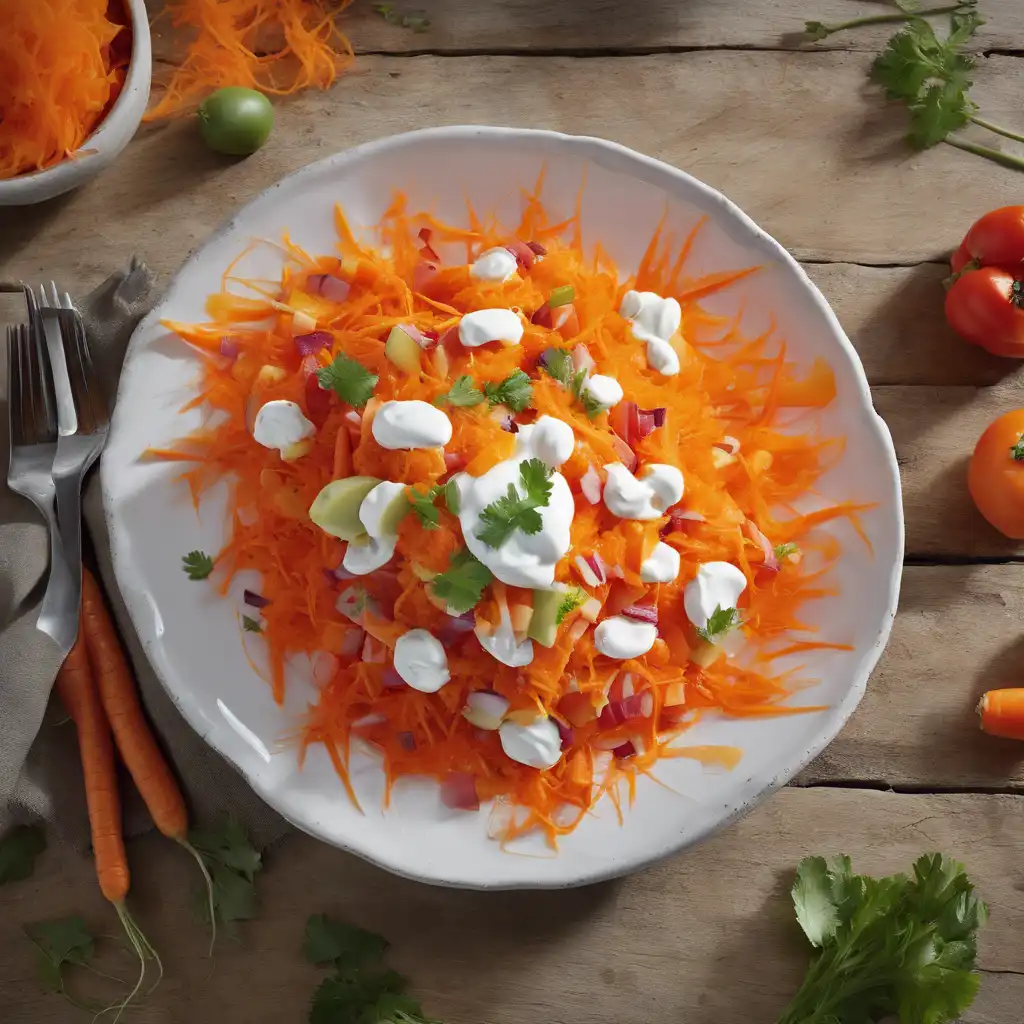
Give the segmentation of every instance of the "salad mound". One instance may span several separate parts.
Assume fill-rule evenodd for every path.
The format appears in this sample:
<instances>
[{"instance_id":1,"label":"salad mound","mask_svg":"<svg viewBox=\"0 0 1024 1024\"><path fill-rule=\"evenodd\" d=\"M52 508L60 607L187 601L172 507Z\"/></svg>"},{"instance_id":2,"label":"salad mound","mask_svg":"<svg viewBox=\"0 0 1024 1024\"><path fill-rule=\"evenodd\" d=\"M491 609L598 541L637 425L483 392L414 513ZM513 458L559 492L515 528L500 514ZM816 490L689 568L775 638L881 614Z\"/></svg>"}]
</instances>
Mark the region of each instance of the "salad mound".
<instances>
[{"instance_id":1,"label":"salad mound","mask_svg":"<svg viewBox=\"0 0 1024 1024\"><path fill-rule=\"evenodd\" d=\"M495 798L492 833L505 840L538 828L554 844L606 793L620 808L619 782L650 772L661 758L688 757L732 767L740 750L689 746L680 737L707 712L753 718L818 710L784 703L796 687L794 673L775 671L773 660L816 648L850 649L815 637L800 607L830 592L825 576L840 547L823 523L846 516L859 531L860 506L844 502L801 515L794 508L842 453L842 441L821 436L817 412L836 397L832 370L821 360L800 372L772 331L748 338L739 321L708 312L700 302L758 270L754 267L691 277L687 268L700 223L676 252L659 228L633 277L623 278L601 248L584 253L579 215L555 223L542 206L537 188L513 231L471 213L465 229L410 211L399 193L378 225L376 246L358 240L340 207L335 210L339 255L310 255L285 237L280 281L243 280L229 267L202 324L165 323L203 356L202 384L191 403L214 412L206 427L156 456L190 463L184 474L197 504L205 487L226 478L232 487L230 539L214 560L221 591L243 569L260 572L262 590L246 593L245 627L266 645L274 697L283 700L289 656L310 654L319 693L301 726L301 751L323 743L353 801L348 769L353 740L368 744L382 759L389 787L405 775L434 776L446 805L470 811Z\"/></svg>"}]
</instances>

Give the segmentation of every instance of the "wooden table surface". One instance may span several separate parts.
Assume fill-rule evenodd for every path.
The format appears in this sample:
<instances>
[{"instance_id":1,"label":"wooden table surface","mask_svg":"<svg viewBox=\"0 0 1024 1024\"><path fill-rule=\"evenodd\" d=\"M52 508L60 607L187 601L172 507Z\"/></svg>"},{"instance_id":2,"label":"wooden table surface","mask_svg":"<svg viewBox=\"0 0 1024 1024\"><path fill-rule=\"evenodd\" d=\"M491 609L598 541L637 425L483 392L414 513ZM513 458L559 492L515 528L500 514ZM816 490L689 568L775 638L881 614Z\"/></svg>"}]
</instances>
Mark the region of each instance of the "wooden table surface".
<instances>
[{"instance_id":1,"label":"wooden table surface","mask_svg":"<svg viewBox=\"0 0 1024 1024\"><path fill-rule=\"evenodd\" d=\"M808 958L793 922L787 891L795 863L807 853L844 851L870 873L905 869L919 853L938 849L965 860L992 912L981 942L982 992L964 1022L1019 1024L1024 1014L1024 747L980 736L972 711L981 691L1019 682L1024 655L1024 549L989 529L968 502L965 461L985 424L1021 401L1019 368L963 345L944 324L941 305L943 258L981 212L1020 199L1024 176L946 146L918 155L901 144L904 119L865 84L870 61L891 27L843 35L808 50L794 36L807 18L837 20L880 9L865 0L421 0L433 23L422 35L388 25L362 1L347 17L359 60L329 94L308 94L281 106L271 144L247 161L229 162L206 151L189 122L145 130L101 179L69 197L33 209L0 212L0 277L56 278L73 291L90 288L133 251L168 276L229 212L281 176L327 153L386 134L424 126L464 122L542 127L607 137L677 165L725 192L799 257L831 303L864 360L877 407L892 429L903 476L908 552L901 605L891 642L852 721L827 751L791 786L716 839L632 878L571 892L499 894L444 891L400 880L307 838L295 835L268 853L259 918L222 946L212 970L189 907L193 870L183 855L152 835L130 843L136 908L166 960L167 978L130 1019L143 1022L302 1022L318 974L299 955L308 914L327 910L389 936L396 965L411 976L429 1012L451 1023L732 1024L772 1021L801 977ZM101 932L114 930L87 860L60 848L48 850L33 880L0 889L0 1019L10 1024L84 1020L55 996L40 994L21 926L35 920L81 911ZM1016 0L982 0L989 23L979 35L975 98L992 120L1022 127L1024 28Z\"/></svg>"}]
</instances>

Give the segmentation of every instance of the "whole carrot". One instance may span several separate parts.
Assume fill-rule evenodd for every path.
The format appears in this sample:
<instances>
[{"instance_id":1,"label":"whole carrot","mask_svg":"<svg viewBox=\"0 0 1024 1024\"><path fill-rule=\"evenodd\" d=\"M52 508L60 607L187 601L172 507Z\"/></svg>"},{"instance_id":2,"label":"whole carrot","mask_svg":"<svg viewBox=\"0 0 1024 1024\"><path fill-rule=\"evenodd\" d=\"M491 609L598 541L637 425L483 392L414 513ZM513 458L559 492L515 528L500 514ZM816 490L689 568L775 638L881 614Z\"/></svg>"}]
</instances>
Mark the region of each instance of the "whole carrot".
<instances>
[{"instance_id":1,"label":"whole carrot","mask_svg":"<svg viewBox=\"0 0 1024 1024\"><path fill-rule=\"evenodd\" d=\"M98 584L89 570L83 566L82 615L85 644L100 700L119 752L158 830L187 849L200 866L205 879L210 903L211 926L216 934L211 880L205 864L188 839L188 817L183 795L171 770L153 735L141 706L136 686Z\"/></svg>"},{"instance_id":2,"label":"whole carrot","mask_svg":"<svg viewBox=\"0 0 1024 1024\"><path fill-rule=\"evenodd\" d=\"M97 876L101 891L114 907L140 963L140 974L132 991L118 1006L118 1016L139 991L145 978L147 954L160 963L159 958L130 914L125 903L130 884L130 875L121 828L121 810L111 733L90 669L81 627L79 635L56 678L55 687L60 699L77 730Z\"/></svg>"},{"instance_id":3,"label":"whole carrot","mask_svg":"<svg viewBox=\"0 0 1024 1024\"><path fill-rule=\"evenodd\" d=\"M988 691L982 697L977 709L980 716L982 730L992 735L1013 739L1024 740L1024 688L1008 688Z\"/></svg>"}]
</instances>

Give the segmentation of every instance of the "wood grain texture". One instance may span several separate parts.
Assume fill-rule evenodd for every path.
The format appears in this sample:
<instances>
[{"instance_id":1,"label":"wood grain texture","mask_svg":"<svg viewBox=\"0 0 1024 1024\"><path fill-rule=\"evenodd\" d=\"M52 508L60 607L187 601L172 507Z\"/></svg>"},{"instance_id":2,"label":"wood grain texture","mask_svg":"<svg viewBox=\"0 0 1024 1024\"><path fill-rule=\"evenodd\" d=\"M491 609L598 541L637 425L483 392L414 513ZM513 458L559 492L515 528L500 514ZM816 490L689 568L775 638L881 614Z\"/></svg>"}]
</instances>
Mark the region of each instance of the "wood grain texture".
<instances>
[{"instance_id":1,"label":"wood grain texture","mask_svg":"<svg viewBox=\"0 0 1024 1024\"><path fill-rule=\"evenodd\" d=\"M982 993L961 1024L1019 1024L1024 989L1023 904L1020 898L1019 840L1024 798L1011 796L904 796L867 791L785 790L718 838L643 873L615 882L559 892L478 893L434 888L393 877L309 838L297 836L271 851L260 886L262 905L258 919L241 927L239 943L221 942L214 965L202 957L205 940L185 897L195 886L194 869L185 854L155 835L129 844L134 883L131 904L164 958L168 976L132 1019L142 1024L302 1021L321 972L303 963L300 951L305 920L310 913L326 912L386 935L392 942L391 962L410 977L428 1012L449 1024L540 1024L552 1020L576 1024L619 1024L626 1020L664 1024L744 1024L773 1021L801 979L809 953L795 925L788 892L797 861L809 853L848 852L861 872L882 873L908 869L915 856L938 849L964 860L992 914L981 940ZM89 863L64 850L51 850L34 880L0 890L0 978L5 1024L74 1024L82 1018L56 997L40 995L21 926L29 922L79 911L99 933L116 929L113 914L98 895Z\"/></svg>"},{"instance_id":2,"label":"wood grain texture","mask_svg":"<svg viewBox=\"0 0 1024 1024\"><path fill-rule=\"evenodd\" d=\"M573 0L569 3L552 3L547 0L503 0L499 3L481 3L476 0L416 0L391 4L396 12L423 11L431 24L421 33L388 23L365 1L352 6L340 23L358 53L498 53L521 52L589 53L602 51L618 53L647 52L665 49L722 47L796 50L807 45L802 29L809 18L832 24L888 11L882 0L643 0ZM1024 29L1017 14L1016 0L985 0L983 6L987 22L971 45L976 50L1024 49ZM839 34L820 44L830 48L873 51L881 48L899 26L882 25ZM154 51L161 60L172 56L181 38L163 21L154 26Z\"/></svg>"},{"instance_id":3,"label":"wood grain texture","mask_svg":"<svg viewBox=\"0 0 1024 1024\"><path fill-rule=\"evenodd\" d=\"M1016 564L932 567L909 566L904 570L899 613L887 648L857 710L839 736L797 779L797 784L863 782L910 788L1015 790L1024 788L1024 745L982 734L974 707L987 689L1021 685L1024 649L1020 626L1024 613L1024 568Z\"/></svg>"},{"instance_id":4,"label":"wood grain texture","mask_svg":"<svg viewBox=\"0 0 1024 1024\"><path fill-rule=\"evenodd\" d=\"M1021 183L1018 173L944 145L920 155L905 148L903 111L887 108L866 81L868 57L847 53L697 52L619 59L370 57L328 94L306 94L279 107L277 128L269 145L246 161L231 161L205 150L191 120L145 129L110 170L69 197L32 209L5 212L0 248L0 274L34 278L58 263L97 279L124 259L127 242L164 273L178 266L185 253L244 202L288 172L348 146L396 132L453 123L522 125L604 136L675 164L725 192L800 258L889 265L944 258L976 217L1012 198ZM1024 89L1024 60L992 56L978 72L978 100L991 118L1014 123Z\"/></svg>"}]
</instances>

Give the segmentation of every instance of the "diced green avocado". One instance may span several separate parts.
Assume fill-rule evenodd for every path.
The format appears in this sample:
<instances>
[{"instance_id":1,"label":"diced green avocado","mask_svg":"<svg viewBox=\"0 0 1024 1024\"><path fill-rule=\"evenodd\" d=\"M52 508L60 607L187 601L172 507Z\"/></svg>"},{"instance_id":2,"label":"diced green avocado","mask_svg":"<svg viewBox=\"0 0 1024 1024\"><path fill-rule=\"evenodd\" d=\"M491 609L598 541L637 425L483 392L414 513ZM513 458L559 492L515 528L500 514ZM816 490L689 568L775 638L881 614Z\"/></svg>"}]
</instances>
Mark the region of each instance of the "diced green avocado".
<instances>
[{"instance_id":1,"label":"diced green avocado","mask_svg":"<svg viewBox=\"0 0 1024 1024\"><path fill-rule=\"evenodd\" d=\"M346 541L352 541L364 536L366 532L359 518L359 508L366 495L381 482L378 478L366 476L353 476L329 482L317 496L309 510L310 520L325 532Z\"/></svg>"},{"instance_id":2,"label":"diced green avocado","mask_svg":"<svg viewBox=\"0 0 1024 1024\"><path fill-rule=\"evenodd\" d=\"M412 509L405 494L407 485L391 481L383 481L366 496L359 510L359 517L363 527L372 537L381 537L397 533L399 523Z\"/></svg>"},{"instance_id":3,"label":"diced green avocado","mask_svg":"<svg viewBox=\"0 0 1024 1024\"><path fill-rule=\"evenodd\" d=\"M419 374L421 367L421 360L422 350L419 344L399 326L395 326L391 330L385 344L385 355L395 366L409 374Z\"/></svg>"},{"instance_id":4,"label":"diced green avocado","mask_svg":"<svg viewBox=\"0 0 1024 1024\"><path fill-rule=\"evenodd\" d=\"M553 647L557 634L557 614L566 592L566 588L560 586L553 590L533 590L533 614L527 634L529 638L546 647Z\"/></svg>"}]
</instances>

